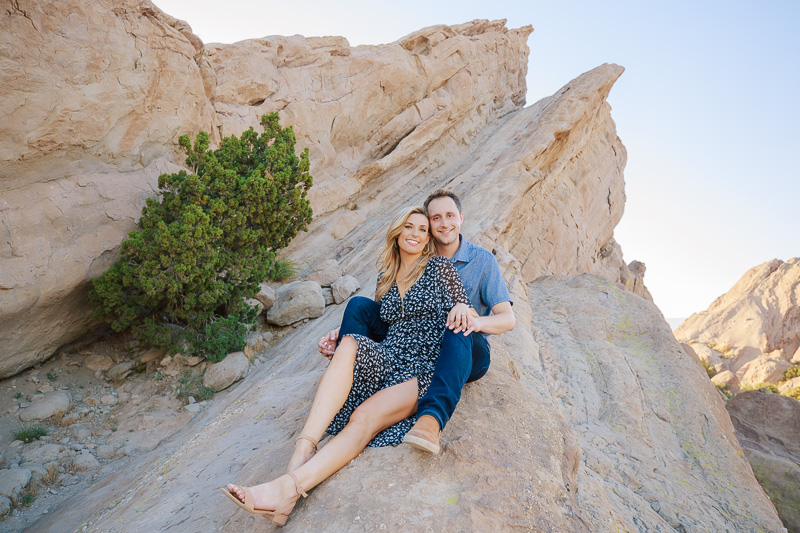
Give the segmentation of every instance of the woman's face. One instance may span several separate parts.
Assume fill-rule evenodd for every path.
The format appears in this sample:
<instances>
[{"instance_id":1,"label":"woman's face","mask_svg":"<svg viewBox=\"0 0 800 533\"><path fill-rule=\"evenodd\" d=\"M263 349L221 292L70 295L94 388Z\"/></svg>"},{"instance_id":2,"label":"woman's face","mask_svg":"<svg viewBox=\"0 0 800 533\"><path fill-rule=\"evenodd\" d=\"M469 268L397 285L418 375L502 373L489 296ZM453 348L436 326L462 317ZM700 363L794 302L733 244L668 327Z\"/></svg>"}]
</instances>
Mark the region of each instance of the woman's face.
<instances>
[{"instance_id":1,"label":"woman's face","mask_svg":"<svg viewBox=\"0 0 800 533\"><path fill-rule=\"evenodd\" d=\"M428 218L424 215L419 213L412 213L406 220L397 239L399 248L404 251L411 254L418 254L422 252L430 239L429 226Z\"/></svg>"}]
</instances>

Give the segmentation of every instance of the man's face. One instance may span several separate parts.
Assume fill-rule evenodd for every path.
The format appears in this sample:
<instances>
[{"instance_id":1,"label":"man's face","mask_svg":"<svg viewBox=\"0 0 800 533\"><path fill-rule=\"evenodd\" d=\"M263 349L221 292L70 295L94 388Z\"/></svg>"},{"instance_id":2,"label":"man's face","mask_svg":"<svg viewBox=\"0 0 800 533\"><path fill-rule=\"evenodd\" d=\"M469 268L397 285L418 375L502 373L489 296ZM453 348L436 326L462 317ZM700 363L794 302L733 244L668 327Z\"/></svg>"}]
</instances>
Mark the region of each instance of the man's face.
<instances>
[{"instance_id":1,"label":"man's face","mask_svg":"<svg viewBox=\"0 0 800 533\"><path fill-rule=\"evenodd\" d=\"M428 206L428 213L430 221L432 235L438 244L447 245L458 241L461 225L463 221L463 213L459 213L456 203L452 198L446 197L440 197L431 201Z\"/></svg>"}]
</instances>

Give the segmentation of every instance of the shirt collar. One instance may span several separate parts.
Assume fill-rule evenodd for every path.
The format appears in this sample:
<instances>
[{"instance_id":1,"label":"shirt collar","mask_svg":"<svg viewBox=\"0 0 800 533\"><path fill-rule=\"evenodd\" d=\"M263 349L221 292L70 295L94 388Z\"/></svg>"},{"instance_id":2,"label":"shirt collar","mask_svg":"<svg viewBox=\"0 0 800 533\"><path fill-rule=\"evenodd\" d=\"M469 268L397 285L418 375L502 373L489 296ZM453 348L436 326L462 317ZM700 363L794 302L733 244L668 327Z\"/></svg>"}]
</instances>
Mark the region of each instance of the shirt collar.
<instances>
[{"instance_id":1,"label":"shirt collar","mask_svg":"<svg viewBox=\"0 0 800 533\"><path fill-rule=\"evenodd\" d=\"M466 263L470 261L471 255L471 244L464 239L462 235L459 235L459 239L460 243L459 247L456 253L451 260L453 263L460 262Z\"/></svg>"}]
</instances>

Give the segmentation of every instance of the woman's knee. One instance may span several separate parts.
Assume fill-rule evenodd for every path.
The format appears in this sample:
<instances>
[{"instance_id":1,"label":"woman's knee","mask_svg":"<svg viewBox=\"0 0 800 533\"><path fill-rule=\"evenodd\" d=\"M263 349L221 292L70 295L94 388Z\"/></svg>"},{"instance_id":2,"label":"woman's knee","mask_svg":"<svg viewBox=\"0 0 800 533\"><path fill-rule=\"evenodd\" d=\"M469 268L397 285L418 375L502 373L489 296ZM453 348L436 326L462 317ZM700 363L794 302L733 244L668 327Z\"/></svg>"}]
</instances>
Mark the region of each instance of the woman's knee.
<instances>
[{"instance_id":1,"label":"woman's knee","mask_svg":"<svg viewBox=\"0 0 800 533\"><path fill-rule=\"evenodd\" d=\"M380 413L378 413L367 404L362 404L354 410L350 417L348 425L352 425L354 429L359 430L365 437L369 437L369 440L382 429L381 424L382 422Z\"/></svg>"},{"instance_id":2,"label":"woman's knee","mask_svg":"<svg viewBox=\"0 0 800 533\"><path fill-rule=\"evenodd\" d=\"M345 365L346 367L350 367L355 363L357 350L357 342L352 336L344 336L332 356L329 366L338 367L341 365Z\"/></svg>"}]
</instances>

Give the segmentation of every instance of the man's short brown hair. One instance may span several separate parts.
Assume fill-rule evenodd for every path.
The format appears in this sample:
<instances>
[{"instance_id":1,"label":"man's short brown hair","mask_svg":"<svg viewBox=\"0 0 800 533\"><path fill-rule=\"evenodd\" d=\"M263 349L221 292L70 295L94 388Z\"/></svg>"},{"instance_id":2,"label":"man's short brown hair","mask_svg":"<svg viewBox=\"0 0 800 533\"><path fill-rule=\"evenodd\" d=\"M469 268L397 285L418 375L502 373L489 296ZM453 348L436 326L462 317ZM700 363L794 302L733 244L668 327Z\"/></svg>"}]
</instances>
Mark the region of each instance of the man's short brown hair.
<instances>
[{"instance_id":1,"label":"man's short brown hair","mask_svg":"<svg viewBox=\"0 0 800 533\"><path fill-rule=\"evenodd\" d=\"M450 191L443 189L439 189L432 192L426 199L424 203L424 207L426 212L428 211L428 207L430 202L436 199L446 197L451 198L455 203L457 207L459 214L463 213L462 212L462 208L460 200L456 194Z\"/></svg>"}]
</instances>

